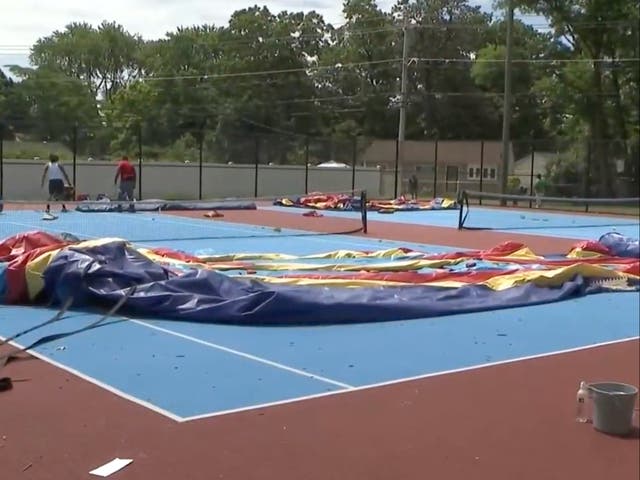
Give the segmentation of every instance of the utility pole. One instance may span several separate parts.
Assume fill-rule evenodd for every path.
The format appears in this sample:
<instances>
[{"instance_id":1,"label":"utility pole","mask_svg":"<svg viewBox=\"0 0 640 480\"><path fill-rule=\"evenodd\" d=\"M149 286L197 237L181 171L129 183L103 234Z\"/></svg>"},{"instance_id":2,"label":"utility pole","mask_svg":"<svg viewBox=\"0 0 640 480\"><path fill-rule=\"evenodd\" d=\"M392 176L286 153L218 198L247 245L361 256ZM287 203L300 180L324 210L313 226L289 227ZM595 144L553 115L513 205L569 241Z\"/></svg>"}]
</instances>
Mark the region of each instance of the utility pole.
<instances>
[{"instance_id":1,"label":"utility pole","mask_svg":"<svg viewBox=\"0 0 640 480\"><path fill-rule=\"evenodd\" d=\"M505 70L504 79L503 125L502 134L502 164L501 187L501 193L506 195L508 186L508 178L510 154L510 146L511 142L510 135L511 111L512 101L512 42L512 34L514 18L514 13L513 0L507 0L506 33ZM506 201L502 199L501 204L506 206Z\"/></svg>"},{"instance_id":2,"label":"utility pole","mask_svg":"<svg viewBox=\"0 0 640 480\"><path fill-rule=\"evenodd\" d=\"M407 32L408 22L407 9L404 5L402 14L403 16L403 43L402 58L401 81L401 98L399 114L398 139L398 154L400 158L401 163L404 156L404 147L406 123L406 109L407 83L408 53L408 30ZM395 177L396 175L396 184L394 190L397 191L398 187L398 168L396 168Z\"/></svg>"}]
</instances>

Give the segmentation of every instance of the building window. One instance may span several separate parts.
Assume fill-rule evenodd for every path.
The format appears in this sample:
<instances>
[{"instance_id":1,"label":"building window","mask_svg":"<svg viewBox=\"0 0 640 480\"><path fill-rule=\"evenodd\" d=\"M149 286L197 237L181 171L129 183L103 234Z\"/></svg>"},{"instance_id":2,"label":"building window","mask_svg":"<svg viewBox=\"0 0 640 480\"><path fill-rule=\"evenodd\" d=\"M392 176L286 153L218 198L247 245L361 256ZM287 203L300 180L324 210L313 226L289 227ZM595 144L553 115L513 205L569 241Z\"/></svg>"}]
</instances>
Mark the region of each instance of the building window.
<instances>
[{"instance_id":1,"label":"building window","mask_svg":"<svg viewBox=\"0 0 640 480\"><path fill-rule=\"evenodd\" d=\"M482 168L475 166L469 166L467 172L467 178L471 180L471 179L475 180L486 179L496 180L497 176L497 169L494 167L482 167Z\"/></svg>"}]
</instances>

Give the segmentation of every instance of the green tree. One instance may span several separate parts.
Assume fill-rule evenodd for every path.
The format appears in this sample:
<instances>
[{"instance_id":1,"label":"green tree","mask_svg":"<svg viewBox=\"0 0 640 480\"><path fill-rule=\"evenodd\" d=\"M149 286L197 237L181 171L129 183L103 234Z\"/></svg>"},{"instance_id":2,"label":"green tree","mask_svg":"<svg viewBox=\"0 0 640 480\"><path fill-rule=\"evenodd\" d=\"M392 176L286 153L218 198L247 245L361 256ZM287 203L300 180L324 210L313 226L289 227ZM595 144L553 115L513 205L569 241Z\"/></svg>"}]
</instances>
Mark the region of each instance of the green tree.
<instances>
[{"instance_id":1,"label":"green tree","mask_svg":"<svg viewBox=\"0 0 640 480\"><path fill-rule=\"evenodd\" d=\"M14 67L11 71L22 79L16 86L17 94L28 108L28 119L29 133L43 140L61 141L69 145L72 140L75 125L90 125L98 122L98 112L96 100L88 86L80 80L70 77L59 71L44 67L36 69Z\"/></svg>"},{"instance_id":2,"label":"green tree","mask_svg":"<svg viewBox=\"0 0 640 480\"><path fill-rule=\"evenodd\" d=\"M511 133L516 142L516 146L528 148L529 139L546 140L552 132L556 135L558 122L562 117L549 108L544 116L540 113L544 111L551 93L544 85L547 80L553 79L556 68L545 62L555 59L567 58L570 54L567 48L553 38L552 34L540 32L531 26L516 20L513 26L513 42L512 89L513 99ZM505 22L501 20L492 24L486 34L487 44L478 51L470 73L473 80L493 101L498 116L503 106L505 45L506 33ZM517 156L524 152L516 152Z\"/></svg>"},{"instance_id":3,"label":"green tree","mask_svg":"<svg viewBox=\"0 0 640 480\"><path fill-rule=\"evenodd\" d=\"M499 122L493 104L474 83L470 75L472 58L485 44L485 34L491 17L482 12L480 8L469 4L467 0L417 0L411 3L402 0L393 8L399 15L405 4L410 21L410 58L416 58L409 69L409 87L410 103L408 111L407 136L414 138L470 139L493 138L497 136Z\"/></svg>"},{"instance_id":4,"label":"green tree","mask_svg":"<svg viewBox=\"0 0 640 480\"><path fill-rule=\"evenodd\" d=\"M558 102L576 115L565 114L566 123L559 126L567 135L577 138L583 135L592 140L591 173L601 195L612 195L615 189L613 160L622 153L632 160L630 143L638 129L637 111L638 95L638 13L637 2L630 0L593 1L587 0L517 0L517 6L546 17L554 30L554 35L568 43L572 51L572 63L566 63L554 79L545 81L544 86L550 94L550 102Z\"/></svg>"},{"instance_id":5,"label":"green tree","mask_svg":"<svg viewBox=\"0 0 640 480\"><path fill-rule=\"evenodd\" d=\"M383 11L374 0L346 0L343 5L344 24L331 32L331 42L322 51L318 63L332 67L311 73L320 93L318 109L322 116L324 125L320 132L327 134L347 133L350 129L352 135L362 135L374 137L392 137L397 123L397 108L390 108L393 98L399 90L398 74L400 70L399 29L390 13Z\"/></svg>"},{"instance_id":6,"label":"green tree","mask_svg":"<svg viewBox=\"0 0 640 480\"><path fill-rule=\"evenodd\" d=\"M121 25L105 21L96 28L87 23L71 23L62 31L54 31L50 36L39 39L33 47L30 57L31 63L37 67L45 67L59 71L67 76L83 81L90 86L93 93L108 99L140 74L140 50L142 43L141 38L126 31Z\"/></svg>"}]
</instances>

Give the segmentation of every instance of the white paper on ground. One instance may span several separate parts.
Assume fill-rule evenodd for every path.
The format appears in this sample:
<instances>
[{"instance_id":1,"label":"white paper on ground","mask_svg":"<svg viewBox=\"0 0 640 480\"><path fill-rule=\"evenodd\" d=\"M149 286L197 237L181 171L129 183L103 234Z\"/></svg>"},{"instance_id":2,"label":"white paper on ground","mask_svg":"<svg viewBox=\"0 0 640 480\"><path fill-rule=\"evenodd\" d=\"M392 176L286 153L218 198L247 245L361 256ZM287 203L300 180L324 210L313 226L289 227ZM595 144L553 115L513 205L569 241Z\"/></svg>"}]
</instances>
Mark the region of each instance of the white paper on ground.
<instances>
[{"instance_id":1,"label":"white paper on ground","mask_svg":"<svg viewBox=\"0 0 640 480\"><path fill-rule=\"evenodd\" d=\"M108 463L89 472L90 474L102 477L107 477L120 470L128 465L134 461L131 459L122 459L116 458Z\"/></svg>"}]
</instances>

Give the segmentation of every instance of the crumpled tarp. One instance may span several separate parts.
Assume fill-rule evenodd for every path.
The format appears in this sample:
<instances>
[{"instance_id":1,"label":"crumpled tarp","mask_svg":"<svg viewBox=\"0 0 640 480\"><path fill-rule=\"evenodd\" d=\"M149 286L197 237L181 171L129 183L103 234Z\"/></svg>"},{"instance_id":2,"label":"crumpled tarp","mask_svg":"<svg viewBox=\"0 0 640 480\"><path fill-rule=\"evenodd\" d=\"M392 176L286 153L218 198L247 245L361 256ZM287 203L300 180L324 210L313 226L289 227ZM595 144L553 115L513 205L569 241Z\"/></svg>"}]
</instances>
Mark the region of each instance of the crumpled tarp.
<instances>
[{"instance_id":1,"label":"crumpled tarp","mask_svg":"<svg viewBox=\"0 0 640 480\"><path fill-rule=\"evenodd\" d=\"M264 325L369 322L419 318L537 304L566 299L587 294L586 282L580 276L558 288L541 288L532 283L497 292L483 285L471 285L455 289L423 286L414 287L350 288L318 288L311 286L289 286L271 285L249 279L232 278L215 271L199 269L191 270L182 275L174 275L121 242L115 242L81 250L71 249L60 252L45 271L45 290L56 302L62 302L71 294L80 305L113 304L120 300L131 286L137 285L137 291L125 302L125 309L137 315L202 322L252 324Z\"/></svg>"},{"instance_id":2,"label":"crumpled tarp","mask_svg":"<svg viewBox=\"0 0 640 480\"><path fill-rule=\"evenodd\" d=\"M321 210L360 211L362 207L361 197L349 194L341 194L314 192L306 195L294 198L283 197L275 199L274 206L305 208ZM458 205L456 201L452 199L437 197L431 200L415 200L409 199L404 196L390 200L369 200L366 205L367 210L387 213L398 211L414 211L447 210L458 209Z\"/></svg>"},{"instance_id":3,"label":"crumpled tarp","mask_svg":"<svg viewBox=\"0 0 640 480\"><path fill-rule=\"evenodd\" d=\"M493 249L482 251L465 251L431 255L404 249L375 252L337 252L307 256L305 262L314 261L309 271L300 273L289 271L268 276L255 275L253 268L270 269L265 260L271 258L280 273L282 266L278 262L304 259L274 254L228 254L217 257L196 256L161 248L149 250L136 247L121 239L102 239L83 241L60 238L40 232L33 232L1 241L0 295L3 303L29 303L39 300L61 305L72 295L75 307L109 307L125 299L121 312L126 315L210 323L265 325L314 325L332 323L357 323L411 319L501 309L560 301L602 291L637 290L640 266L637 259L612 256L607 247L597 242L580 242L567 255L548 258L538 256L521 244L507 242ZM327 259L340 262L342 269L328 268L322 274L310 273L314 264L322 271ZM347 268L351 261L358 269Z\"/></svg>"},{"instance_id":4,"label":"crumpled tarp","mask_svg":"<svg viewBox=\"0 0 640 480\"><path fill-rule=\"evenodd\" d=\"M207 201L195 202L186 202L159 200L144 200L146 201L129 203L129 202L110 201L98 202L94 201L77 204L76 210L80 212L92 213L109 212L107 213L129 212L132 204L132 211L142 212L165 211L189 211L212 210L257 210L256 202L241 200Z\"/></svg>"},{"instance_id":5,"label":"crumpled tarp","mask_svg":"<svg viewBox=\"0 0 640 480\"><path fill-rule=\"evenodd\" d=\"M599 238L599 243L608 248L612 255L627 258L640 258L640 240L624 236L617 232L610 232Z\"/></svg>"}]
</instances>

